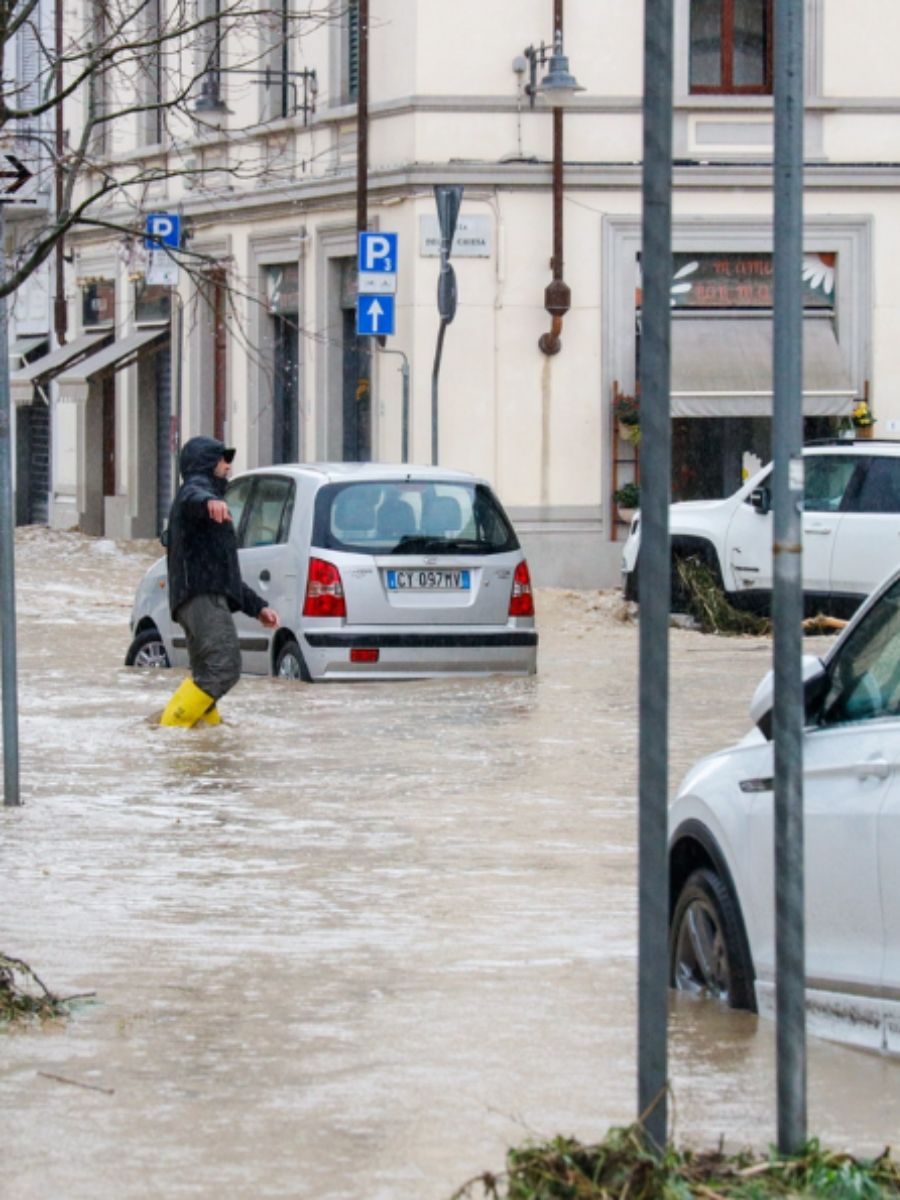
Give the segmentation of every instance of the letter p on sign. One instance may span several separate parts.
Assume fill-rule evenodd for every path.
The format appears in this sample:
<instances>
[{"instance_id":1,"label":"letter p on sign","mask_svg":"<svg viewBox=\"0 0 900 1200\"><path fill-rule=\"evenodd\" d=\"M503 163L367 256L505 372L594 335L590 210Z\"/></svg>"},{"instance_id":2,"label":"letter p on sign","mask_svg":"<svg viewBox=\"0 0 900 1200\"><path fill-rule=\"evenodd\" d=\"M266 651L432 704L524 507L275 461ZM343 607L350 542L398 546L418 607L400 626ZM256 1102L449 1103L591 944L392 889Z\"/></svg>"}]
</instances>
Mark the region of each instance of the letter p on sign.
<instances>
[{"instance_id":1,"label":"letter p on sign","mask_svg":"<svg viewBox=\"0 0 900 1200\"><path fill-rule=\"evenodd\" d=\"M178 214L170 213L151 213L146 216L146 227L145 247L150 250L157 249L164 245L177 250L180 246L180 218Z\"/></svg>"},{"instance_id":2,"label":"letter p on sign","mask_svg":"<svg viewBox=\"0 0 900 1200\"><path fill-rule=\"evenodd\" d=\"M397 245L398 235L394 233L373 233L361 232L359 236L359 270L363 272L372 272L395 273L397 269Z\"/></svg>"}]
</instances>

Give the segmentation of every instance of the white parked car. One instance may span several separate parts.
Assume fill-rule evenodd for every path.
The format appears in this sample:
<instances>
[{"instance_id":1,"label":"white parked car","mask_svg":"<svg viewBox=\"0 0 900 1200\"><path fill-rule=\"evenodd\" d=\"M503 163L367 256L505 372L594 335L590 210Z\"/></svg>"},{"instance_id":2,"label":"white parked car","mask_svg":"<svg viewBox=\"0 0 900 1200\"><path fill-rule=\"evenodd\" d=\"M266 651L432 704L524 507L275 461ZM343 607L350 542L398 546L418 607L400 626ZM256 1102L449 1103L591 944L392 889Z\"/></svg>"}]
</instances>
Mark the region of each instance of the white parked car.
<instances>
[{"instance_id":1,"label":"white parked car","mask_svg":"<svg viewBox=\"0 0 900 1200\"><path fill-rule=\"evenodd\" d=\"M895 564L900 564L900 443L861 440L812 444L804 449L803 580L806 609L849 616ZM670 530L673 558L697 555L716 572L731 601L741 607L768 608L773 584L771 464L767 465L731 496L721 500L686 501L670 505ZM640 560L640 516L636 514L624 546L622 564L624 592L629 599L637 599L637 582ZM676 607L680 599L676 589L673 597Z\"/></svg>"},{"instance_id":2,"label":"white parked car","mask_svg":"<svg viewBox=\"0 0 900 1200\"><path fill-rule=\"evenodd\" d=\"M897 570L863 606L824 659L805 658L806 718L803 740L804 774L807 1009L810 1032L868 1047L900 1052L900 747L900 574ZM765 1011L774 1009L775 955L773 833L773 748L771 734L772 675L760 684L750 709L757 726L741 743L701 761L687 775L670 809L670 980L676 989L714 996L737 1008Z\"/></svg>"},{"instance_id":3,"label":"white parked car","mask_svg":"<svg viewBox=\"0 0 900 1200\"><path fill-rule=\"evenodd\" d=\"M227 500L237 532L242 578L280 614L281 628L271 632L243 614L236 614L244 671L307 680L415 678L449 674L534 673L538 638L528 566L511 523L486 481L463 472L431 467L341 463L263 467L237 476L229 485ZM169 615L165 558L150 568L138 589L131 620L133 639L125 663L134 666L180 666L188 663L184 633Z\"/></svg>"}]
</instances>

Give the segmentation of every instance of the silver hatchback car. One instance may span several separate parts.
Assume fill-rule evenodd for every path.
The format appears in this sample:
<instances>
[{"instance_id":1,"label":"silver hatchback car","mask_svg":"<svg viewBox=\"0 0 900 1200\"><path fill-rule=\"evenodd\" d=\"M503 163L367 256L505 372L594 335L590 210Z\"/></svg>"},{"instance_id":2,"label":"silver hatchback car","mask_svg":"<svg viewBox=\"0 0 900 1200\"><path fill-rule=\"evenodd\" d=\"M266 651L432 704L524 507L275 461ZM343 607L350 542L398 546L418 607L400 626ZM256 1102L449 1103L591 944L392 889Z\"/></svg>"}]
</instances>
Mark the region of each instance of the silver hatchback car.
<instances>
[{"instance_id":1,"label":"silver hatchback car","mask_svg":"<svg viewBox=\"0 0 900 1200\"><path fill-rule=\"evenodd\" d=\"M271 632L242 614L236 614L244 671L311 681L418 678L450 674L534 673L538 643L529 570L512 525L486 481L466 473L427 466L337 463L267 466L238 475L229 485L227 499L237 534L243 579L279 613L282 627ZM125 660L128 666L180 666L188 664L184 633L169 615L165 558L151 566L138 588L131 619L133 639Z\"/></svg>"}]
</instances>

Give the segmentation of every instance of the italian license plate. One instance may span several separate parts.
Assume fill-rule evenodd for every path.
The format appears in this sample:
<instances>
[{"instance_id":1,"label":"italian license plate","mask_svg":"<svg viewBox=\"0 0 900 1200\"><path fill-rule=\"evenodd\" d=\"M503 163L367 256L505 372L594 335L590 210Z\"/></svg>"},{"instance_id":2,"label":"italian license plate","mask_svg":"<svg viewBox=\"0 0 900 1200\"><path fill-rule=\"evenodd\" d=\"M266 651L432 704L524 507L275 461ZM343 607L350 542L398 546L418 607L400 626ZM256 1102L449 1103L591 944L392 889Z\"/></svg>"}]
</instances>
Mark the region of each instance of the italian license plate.
<instances>
[{"instance_id":1,"label":"italian license plate","mask_svg":"<svg viewBox=\"0 0 900 1200\"><path fill-rule=\"evenodd\" d=\"M388 591L465 591L470 589L470 571L466 569L450 569L415 568L411 569L389 569L386 573Z\"/></svg>"}]
</instances>

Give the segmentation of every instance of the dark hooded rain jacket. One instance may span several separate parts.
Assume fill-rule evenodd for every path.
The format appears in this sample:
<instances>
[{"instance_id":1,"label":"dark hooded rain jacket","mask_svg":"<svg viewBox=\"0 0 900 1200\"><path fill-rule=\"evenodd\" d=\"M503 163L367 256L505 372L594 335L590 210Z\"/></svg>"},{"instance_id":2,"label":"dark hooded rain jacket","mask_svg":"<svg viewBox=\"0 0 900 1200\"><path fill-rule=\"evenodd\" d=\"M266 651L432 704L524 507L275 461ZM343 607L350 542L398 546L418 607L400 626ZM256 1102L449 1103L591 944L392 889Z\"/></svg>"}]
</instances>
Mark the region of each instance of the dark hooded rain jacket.
<instances>
[{"instance_id":1,"label":"dark hooded rain jacket","mask_svg":"<svg viewBox=\"0 0 900 1200\"><path fill-rule=\"evenodd\" d=\"M255 618L265 606L265 602L242 581L237 550L236 530L230 519L218 524L209 517L207 505L211 499L224 499L228 480L215 477L214 470L226 451L225 445L216 439L201 436L190 439L181 450L180 469L183 482L173 501L166 537L170 612L177 618L178 607L198 594L217 594L225 597L232 612L240 610Z\"/></svg>"}]
</instances>

